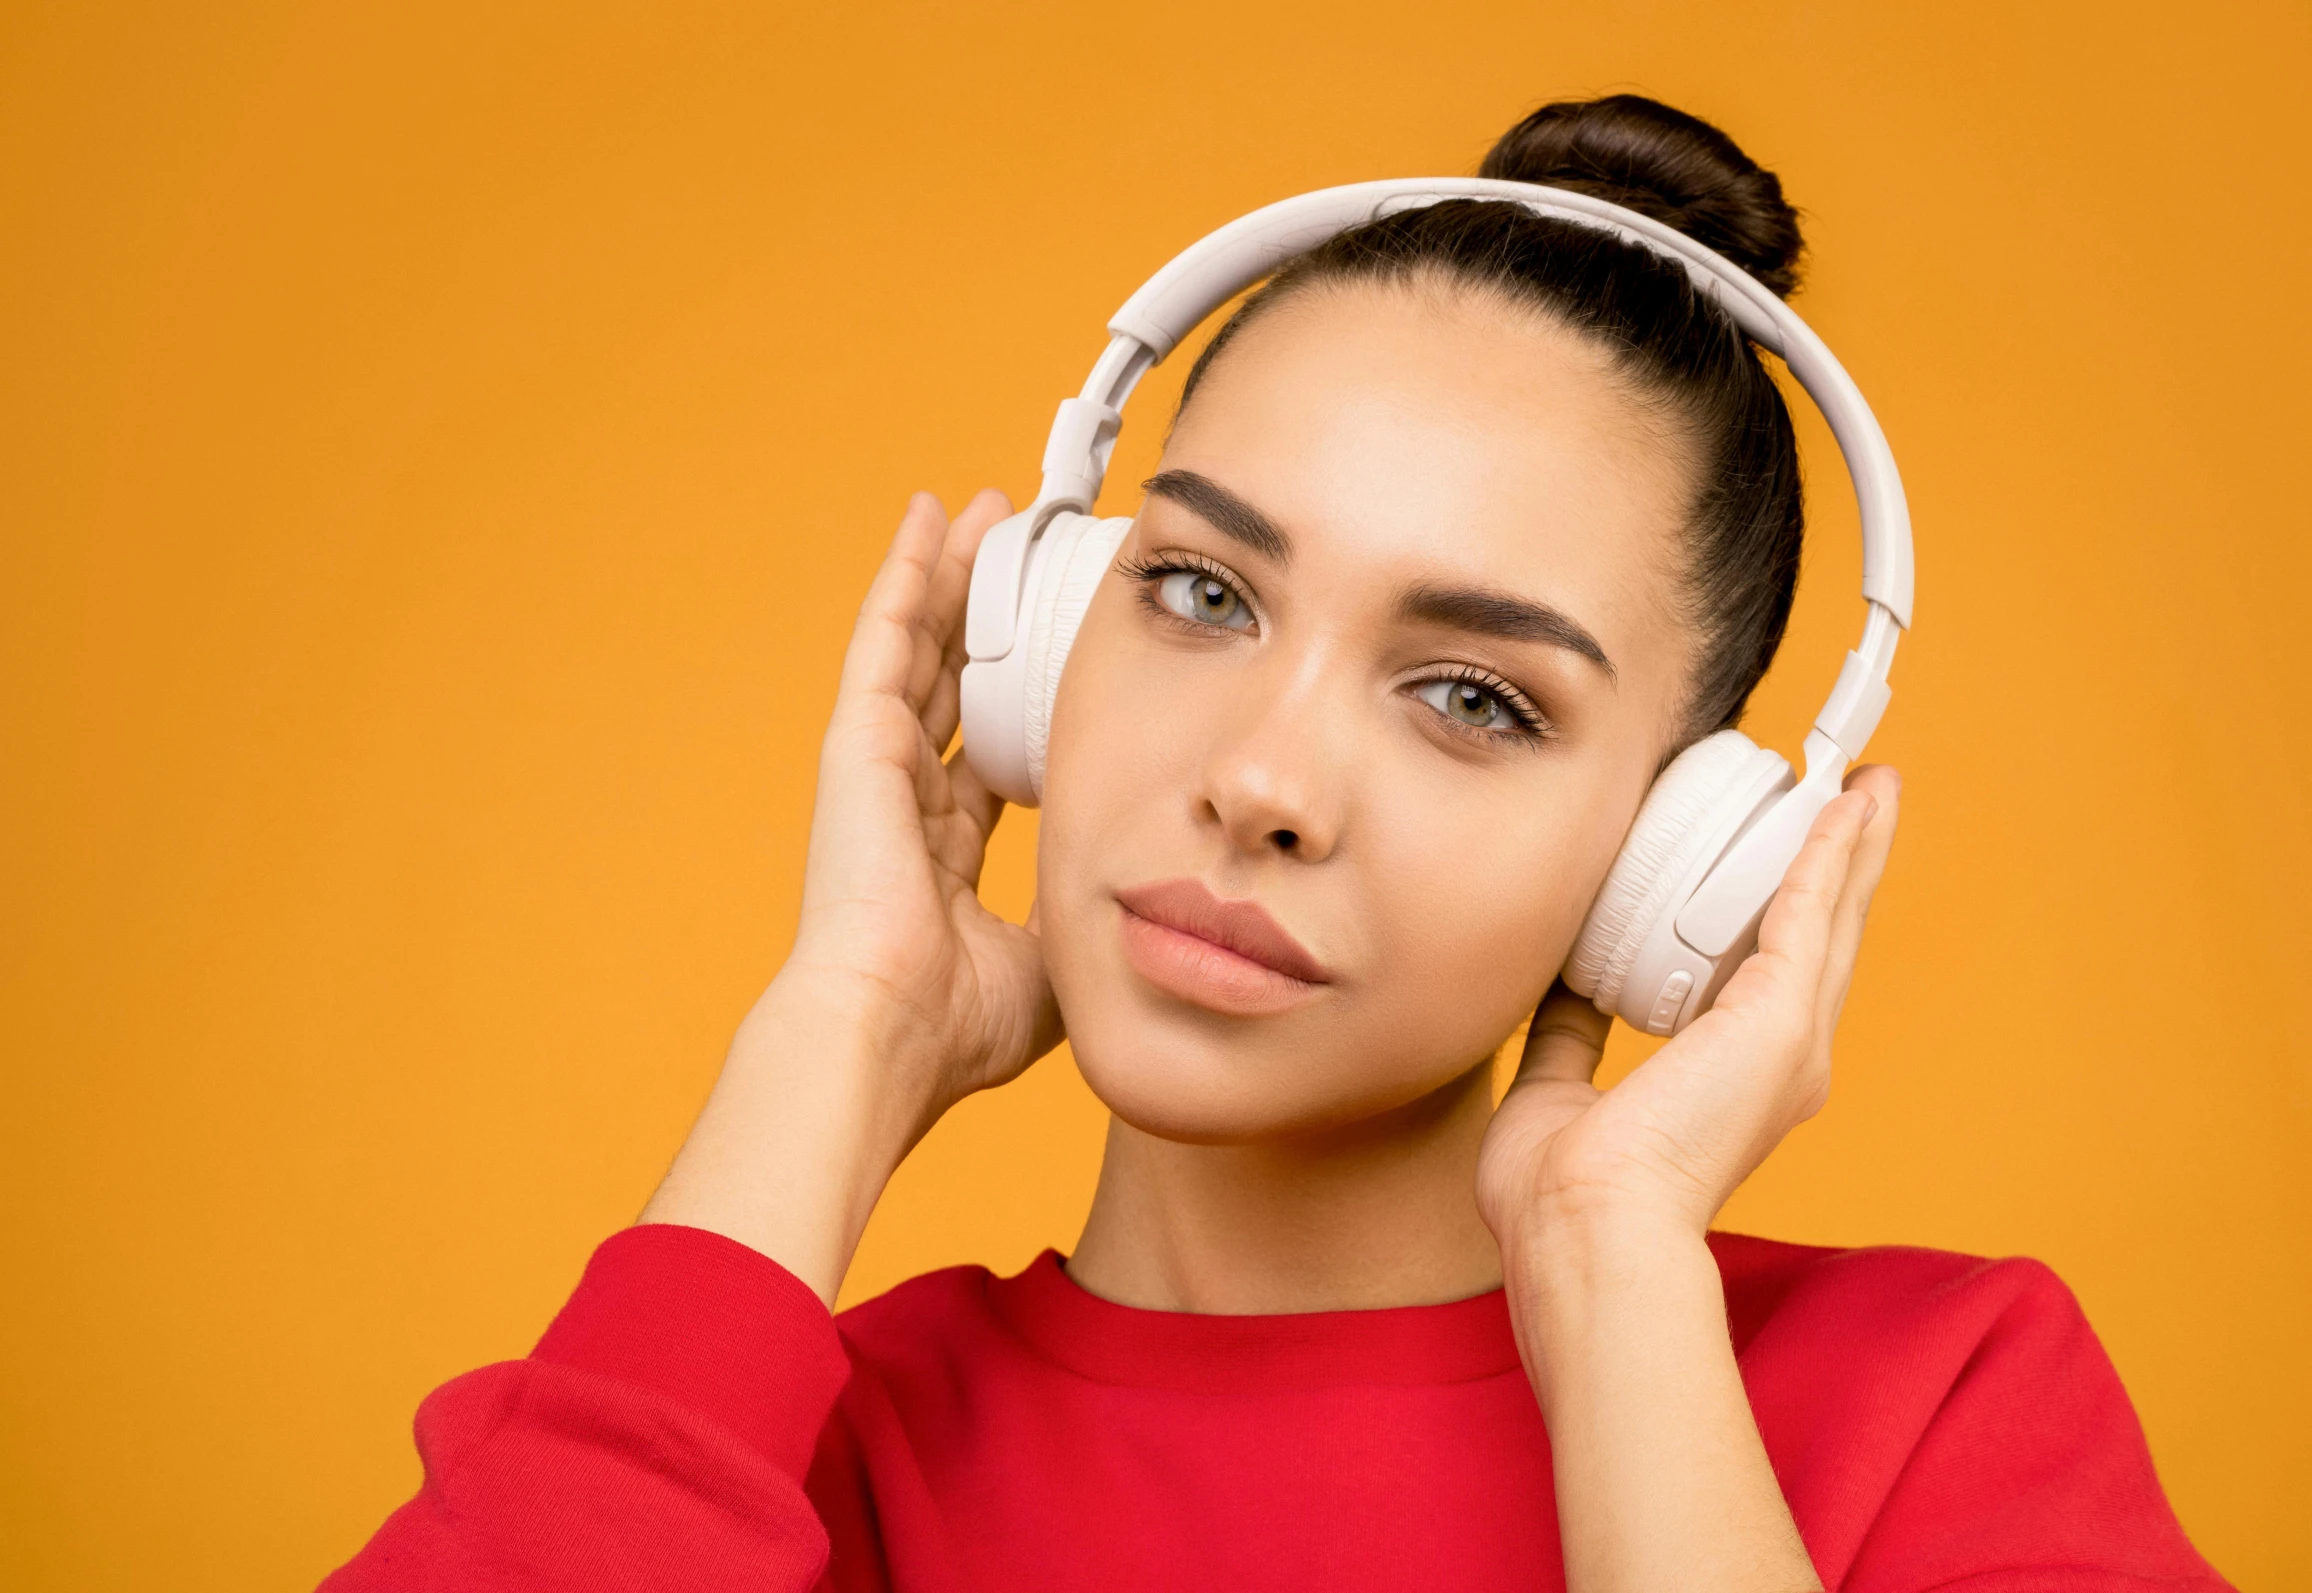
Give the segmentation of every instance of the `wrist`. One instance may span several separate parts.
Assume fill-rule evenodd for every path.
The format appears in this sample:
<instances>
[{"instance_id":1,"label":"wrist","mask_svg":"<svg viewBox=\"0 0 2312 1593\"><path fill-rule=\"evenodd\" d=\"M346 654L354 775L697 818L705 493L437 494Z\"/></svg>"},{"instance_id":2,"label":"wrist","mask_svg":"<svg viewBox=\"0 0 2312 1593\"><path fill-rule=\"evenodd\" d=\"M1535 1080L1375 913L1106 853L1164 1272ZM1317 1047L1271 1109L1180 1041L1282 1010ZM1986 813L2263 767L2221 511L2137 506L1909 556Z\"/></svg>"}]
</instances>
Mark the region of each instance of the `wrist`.
<instances>
[{"instance_id":1,"label":"wrist","mask_svg":"<svg viewBox=\"0 0 2312 1593\"><path fill-rule=\"evenodd\" d=\"M1619 1339L1638 1321L1658 1329L1669 1316L1704 1316L1724 1324L1722 1280L1702 1230L1682 1213L1641 1202L1592 1201L1534 1208L1501 1241L1504 1281L1528 1369L1545 1402L1597 1354L1602 1339Z\"/></svg>"},{"instance_id":2,"label":"wrist","mask_svg":"<svg viewBox=\"0 0 2312 1593\"><path fill-rule=\"evenodd\" d=\"M1660 1179L1627 1177L1562 1185L1534 1177L1512 1198L1498 1201L1484 1214L1505 1254L1519 1248L1581 1248L1607 1241L1665 1242L1679 1236L1699 1241L1707 1231L1716 1207Z\"/></svg>"},{"instance_id":3,"label":"wrist","mask_svg":"<svg viewBox=\"0 0 2312 1593\"><path fill-rule=\"evenodd\" d=\"M789 958L742 1020L734 1039L734 1051L758 1043L773 1050L785 1035L807 1035L845 1059L862 1059L886 1049L903 1025L888 991L867 976Z\"/></svg>"},{"instance_id":4,"label":"wrist","mask_svg":"<svg viewBox=\"0 0 2312 1593\"><path fill-rule=\"evenodd\" d=\"M893 1168L948 1103L939 1097L948 1070L943 1064L944 1036L924 1036L918 1016L876 979L789 960L738 1026L724 1068L772 1072L791 1070L812 1074L817 1092L841 1098L865 1142L882 1145Z\"/></svg>"},{"instance_id":5,"label":"wrist","mask_svg":"<svg viewBox=\"0 0 2312 1593\"><path fill-rule=\"evenodd\" d=\"M871 1003L847 1000L826 980L788 981L783 974L743 1020L709 1099L642 1220L678 1223L721 1233L772 1257L831 1303L876 1200L915 1136L913 1104L897 1085L908 1070L887 1068L888 1029Z\"/></svg>"},{"instance_id":6,"label":"wrist","mask_svg":"<svg viewBox=\"0 0 2312 1593\"><path fill-rule=\"evenodd\" d=\"M1554 1288L1593 1288L1657 1265L1687 1265L1710 1256L1704 1230L1682 1211L1640 1202L1587 1200L1573 1203L1549 1203L1529 1208L1499 1236L1505 1271Z\"/></svg>"}]
</instances>

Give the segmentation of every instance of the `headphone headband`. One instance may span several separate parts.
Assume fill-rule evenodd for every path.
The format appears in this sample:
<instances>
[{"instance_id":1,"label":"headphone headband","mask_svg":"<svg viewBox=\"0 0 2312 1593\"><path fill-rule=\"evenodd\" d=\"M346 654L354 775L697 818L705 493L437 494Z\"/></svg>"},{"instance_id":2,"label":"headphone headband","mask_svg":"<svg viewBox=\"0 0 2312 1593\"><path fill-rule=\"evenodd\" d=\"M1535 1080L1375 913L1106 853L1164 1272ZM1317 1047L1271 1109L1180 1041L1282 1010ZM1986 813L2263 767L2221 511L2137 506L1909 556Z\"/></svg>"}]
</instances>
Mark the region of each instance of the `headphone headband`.
<instances>
[{"instance_id":1,"label":"headphone headband","mask_svg":"<svg viewBox=\"0 0 2312 1593\"><path fill-rule=\"evenodd\" d=\"M966 641L972 660L999 659L1012 650L1030 544L1056 513L1089 512L1100 490L1126 401L1139 380L1211 312L1288 261L1343 231L1393 213L1455 198L1516 203L1537 214L1602 231L1678 263L1748 337L1779 356L1823 413L1844 456L1860 510L1867 625L1820 714L1807 750L1810 773L1819 753L1858 757L1889 701L1887 678L1900 630L1909 628L1913 596L1913 555L1907 502L1890 446L1858 387L1823 342L1794 311L1733 262L1665 224L1592 196L1534 184L1475 178L1417 178L1360 183L1320 190L1263 207L1211 233L1175 257L1129 298L1108 323L1112 338L1078 398L1062 400L1044 455L1042 485L1032 509L991 533L976 559Z\"/></svg>"},{"instance_id":2,"label":"headphone headband","mask_svg":"<svg viewBox=\"0 0 2312 1593\"><path fill-rule=\"evenodd\" d=\"M1288 260L1355 226L1452 198L1507 202L1621 236L1623 240L1683 263L1701 288L1720 301L1752 337L1781 354L1787 307L1746 272L1681 232L1643 215L1589 195L1522 182L1476 178L1419 178L1373 181L1319 190L1262 207L1215 231L1175 257L1138 289L1108 323L1112 334L1134 337L1163 357L1214 309Z\"/></svg>"}]
</instances>

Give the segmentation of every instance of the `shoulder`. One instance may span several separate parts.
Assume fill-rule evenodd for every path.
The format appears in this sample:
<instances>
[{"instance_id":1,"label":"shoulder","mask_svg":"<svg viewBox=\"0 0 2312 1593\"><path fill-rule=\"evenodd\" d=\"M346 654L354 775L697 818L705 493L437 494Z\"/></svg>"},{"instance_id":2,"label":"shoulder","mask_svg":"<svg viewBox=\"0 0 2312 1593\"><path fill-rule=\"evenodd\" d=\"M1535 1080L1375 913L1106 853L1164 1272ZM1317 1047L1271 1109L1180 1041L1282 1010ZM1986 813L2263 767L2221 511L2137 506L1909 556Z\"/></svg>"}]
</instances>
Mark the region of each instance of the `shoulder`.
<instances>
[{"instance_id":1,"label":"shoulder","mask_svg":"<svg viewBox=\"0 0 2312 1593\"><path fill-rule=\"evenodd\" d=\"M995 1323L988 1299L993 1276L983 1265L960 1265L918 1275L881 1294L836 1313L835 1326L853 1355L880 1361L907 1358Z\"/></svg>"},{"instance_id":2,"label":"shoulder","mask_svg":"<svg viewBox=\"0 0 2312 1593\"><path fill-rule=\"evenodd\" d=\"M911 1470L929 1456L985 1439L990 1416L1007 1411L1021 1416L1042 1408L1050 1394L1043 1368L1007 1321L997 1298L1011 1282L973 1264L922 1274L838 1314L834 1322L850 1369L822 1450L822 1464L862 1475L870 1456L910 1456L902 1470Z\"/></svg>"},{"instance_id":3,"label":"shoulder","mask_svg":"<svg viewBox=\"0 0 2312 1593\"><path fill-rule=\"evenodd\" d=\"M850 1394L866 1400L888 1399L908 1408L943 1407L964 1397L967 1386L990 1398L1024 1395L1040 1365L1009 1319L1003 1301L1027 1276L1004 1278L979 1265L962 1265L922 1274L838 1314L834 1323L852 1368ZM1029 1272L1048 1264L1048 1255L1031 1264Z\"/></svg>"},{"instance_id":4,"label":"shoulder","mask_svg":"<svg viewBox=\"0 0 2312 1593\"><path fill-rule=\"evenodd\" d=\"M1710 1239L1725 1281L1729 1330L1755 1401L1790 1413L1810 1412L1817 1420L1860 1401L1902 1430L1925 1426L1956 1403L1995 1411L2029 1404L2075 1416L2091 1408L2134 1425L2116 1374L2070 1289L2046 1265L2026 1258L1993 1259L1902 1245L1833 1250L1716 1233Z\"/></svg>"},{"instance_id":5,"label":"shoulder","mask_svg":"<svg viewBox=\"0 0 2312 1593\"><path fill-rule=\"evenodd\" d=\"M1713 1233L1710 1241L1725 1280L1729 1325L1753 1408L1794 1510L1827 1578L1855 1589L1952 1583L2020 1568L2069 1567L2075 1580L2028 1585L2102 1586L2089 1575L2127 1575L2190 1588L2223 1586L2191 1548L2162 1494L2140 1424L2118 1376L2071 1291L2045 1264L1900 1246L1830 1249Z\"/></svg>"},{"instance_id":6,"label":"shoulder","mask_svg":"<svg viewBox=\"0 0 2312 1593\"><path fill-rule=\"evenodd\" d=\"M1997 1330L2034 1326L2087 1333L2085 1319L2072 1292L2048 1266L2031 1258L1989 1258L1913 1246L1818 1247L1717 1232L1709 1240L1725 1281L1731 1332L1740 1347L1761 1337L1834 1335L1843 1340L1930 1340L1957 1345L1976 1343Z\"/></svg>"}]
</instances>

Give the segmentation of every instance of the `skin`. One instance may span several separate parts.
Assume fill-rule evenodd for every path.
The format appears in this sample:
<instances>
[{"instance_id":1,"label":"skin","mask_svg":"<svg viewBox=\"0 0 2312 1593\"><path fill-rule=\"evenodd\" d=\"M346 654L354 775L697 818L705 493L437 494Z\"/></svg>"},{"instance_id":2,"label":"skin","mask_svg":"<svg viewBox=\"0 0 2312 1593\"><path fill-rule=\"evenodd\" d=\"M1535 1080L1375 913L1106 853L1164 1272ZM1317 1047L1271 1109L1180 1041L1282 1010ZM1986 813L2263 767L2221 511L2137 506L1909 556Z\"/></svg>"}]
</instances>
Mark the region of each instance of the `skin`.
<instances>
[{"instance_id":1,"label":"skin","mask_svg":"<svg viewBox=\"0 0 2312 1593\"><path fill-rule=\"evenodd\" d=\"M1066 1032L1087 1080L1115 1114L1097 1197L1068 1272L1090 1292L1140 1307L1242 1314L1443 1302L1505 1285L1522 1355L1551 1432L1568 1584L1581 1592L1819 1587L1767 1461L1730 1350L1721 1287L1702 1235L1730 1192L1828 1093L1831 1036L1896 823L1894 772L1864 767L1823 814L1766 916L1758 947L1709 1012L1608 1093L1591 1086L1609 1021L1552 981L1657 767L1681 744L1696 638L1678 608L1679 533L1693 488L1683 441L1594 345L1530 311L1443 285L1318 288L1264 313L1210 369L1167 444L1162 476L1086 618L1054 708L1034 919L1022 928L984 911L974 887L1000 804L946 748L954 735L964 593L977 540L1009 507L984 493L951 522L929 497L914 501L862 611L827 734L796 949L742 1027L700 1121L643 1218L717 1230L776 1258L831 1301L874 1202L902 1155L955 1100L1013 1077ZM1148 935L1118 895L1176 879L1261 907L1323 966L1252 1012L1151 969ZM1490 1058L1530 1014L1531 1033L1509 1095L1491 1106ZM1438 602L1471 590L1509 603Z\"/></svg>"}]
</instances>

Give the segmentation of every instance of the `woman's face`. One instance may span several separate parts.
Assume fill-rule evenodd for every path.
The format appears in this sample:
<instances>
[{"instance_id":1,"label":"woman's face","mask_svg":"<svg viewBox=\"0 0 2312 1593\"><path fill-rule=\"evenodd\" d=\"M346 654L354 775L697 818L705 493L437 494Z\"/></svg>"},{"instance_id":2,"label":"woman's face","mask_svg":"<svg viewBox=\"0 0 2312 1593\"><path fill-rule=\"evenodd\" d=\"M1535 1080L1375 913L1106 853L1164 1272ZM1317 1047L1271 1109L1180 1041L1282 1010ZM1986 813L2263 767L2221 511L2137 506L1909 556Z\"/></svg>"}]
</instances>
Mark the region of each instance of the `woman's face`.
<instances>
[{"instance_id":1,"label":"woman's face","mask_svg":"<svg viewBox=\"0 0 2312 1593\"><path fill-rule=\"evenodd\" d=\"M1169 1139L1233 1142L1334 1127L1423 1097L1493 1053L1549 987L1675 732L1691 657L1677 598L1677 541L1690 496L1687 454L1670 420L1632 397L1601 349L1530 311L1456 289L1323 285L1271 306L1215 360L1175 429L1134 530L1086 616L1055 704L1043 800L1038 894L1045 955L1080 1067L1099 1096L1129 1124Z\"/></svg>"}]
</instances>

